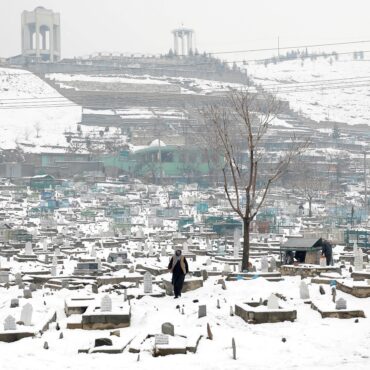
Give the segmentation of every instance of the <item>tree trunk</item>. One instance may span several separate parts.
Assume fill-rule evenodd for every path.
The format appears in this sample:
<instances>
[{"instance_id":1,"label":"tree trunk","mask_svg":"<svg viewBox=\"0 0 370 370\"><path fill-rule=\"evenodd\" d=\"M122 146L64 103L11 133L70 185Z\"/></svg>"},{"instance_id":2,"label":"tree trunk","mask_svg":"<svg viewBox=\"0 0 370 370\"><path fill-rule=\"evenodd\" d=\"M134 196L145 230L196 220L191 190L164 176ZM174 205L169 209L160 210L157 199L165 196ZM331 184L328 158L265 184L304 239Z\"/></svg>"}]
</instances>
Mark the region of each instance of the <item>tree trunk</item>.
<instances>
[{"instance_id":1,"label":"tree trunk","mask_svg":"<svg viewBox=\"0 0 370 370\"><path fill-rule=\"evenodd\" d=\"M250 220L245 218L243 218L244 233L243 238L243 250L242 267L242 271L245 270L249 270L249 262L250 242Z\"/></svg>"},{"instance_id":2,"label":"tree trunk","mask_svg":"<svg viewBox=\"0 0 370 370\"><path fill-rule=\"evenodd\" d=\"M312 198L309 198L309 217L312 217Z\"/></svg>"}]
</instances>

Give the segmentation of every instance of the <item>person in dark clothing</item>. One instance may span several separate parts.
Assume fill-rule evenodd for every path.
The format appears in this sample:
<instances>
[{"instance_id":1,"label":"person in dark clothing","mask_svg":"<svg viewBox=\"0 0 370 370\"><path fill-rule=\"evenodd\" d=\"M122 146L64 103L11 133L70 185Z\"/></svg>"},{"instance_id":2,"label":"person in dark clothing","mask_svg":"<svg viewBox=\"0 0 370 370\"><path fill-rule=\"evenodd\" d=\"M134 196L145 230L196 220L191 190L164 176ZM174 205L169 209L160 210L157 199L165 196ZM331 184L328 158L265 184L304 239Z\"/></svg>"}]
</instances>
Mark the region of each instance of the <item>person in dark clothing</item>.
<instances>
[{"instance_id":1,"label":"person in dark clothing","mask_svg":"<svg viewBox=\"0 0 370 370\"><path fill-rule=\"evenodd\" d=\"M176 250L175 255L171 259L169 263L168 268L172 273L172 283L174 288L174 292L175 298L181 297L181 293L183 286L185 276L189 271L188 264L186 258L182 254L181 250Z\"/></svg>"},{"instance_id":2,"label":"person in dark clothing","mask_svg":"<svg viewBox=\"0 0 370 370\"><path fill-rule=\"evenodd\" d=\"M332 265L332 247L331 243L327 240L323 240L322 245L322 256L325 256L326 260L327 267L328 266Z\"/></svg>"},{"instance_id":3,"label":"person in dark clothing","mask_svg":"<svg viewBox=\"0 0 370 370\"><path fill-rule=\"evenodd\" d=\"M306 253L306 251L296 251L295 254L295 259L300 263L305 263Z\"/></svg>"}]
</instances>

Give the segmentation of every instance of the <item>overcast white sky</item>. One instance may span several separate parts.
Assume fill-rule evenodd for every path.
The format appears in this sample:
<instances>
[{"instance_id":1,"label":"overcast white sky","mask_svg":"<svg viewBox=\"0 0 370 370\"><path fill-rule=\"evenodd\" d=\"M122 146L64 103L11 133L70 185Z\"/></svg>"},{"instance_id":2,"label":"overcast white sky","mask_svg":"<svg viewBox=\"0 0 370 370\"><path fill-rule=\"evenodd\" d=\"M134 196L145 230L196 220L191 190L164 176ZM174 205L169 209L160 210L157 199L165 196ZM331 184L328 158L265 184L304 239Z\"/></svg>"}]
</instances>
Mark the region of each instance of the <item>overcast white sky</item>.
<instances>
[{"instance_id":1,"label":"overcast white sky","mask_svg":"<svg viewBox=\"0 0 370 370\"><path fill-rule=\"evenodd\" d=\"M6 57L20 53L21 11L32 10L37 6L44 6L60 13L62 26L62 57L68 57L86 55L98 51L117 52L166 53L172 46L171 30L181 25L193 28L196 32L196 43L199 50L211 52L215 51L270 47L276 47L278 34L282 46L370 39L370 0L179 0L0 0L0 56ZM245 54L241 58L258 58L259 54ZM370 43L357 49L370 50Z\"/></svg>"}]
</instances>

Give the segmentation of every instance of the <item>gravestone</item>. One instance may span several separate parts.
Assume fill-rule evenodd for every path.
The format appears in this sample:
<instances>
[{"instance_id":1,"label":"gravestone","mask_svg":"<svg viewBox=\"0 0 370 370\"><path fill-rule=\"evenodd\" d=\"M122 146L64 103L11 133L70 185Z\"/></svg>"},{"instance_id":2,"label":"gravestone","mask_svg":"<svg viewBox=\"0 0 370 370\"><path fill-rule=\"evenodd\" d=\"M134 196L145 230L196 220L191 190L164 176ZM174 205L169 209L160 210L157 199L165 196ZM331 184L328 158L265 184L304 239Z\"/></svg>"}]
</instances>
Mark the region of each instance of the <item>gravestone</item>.
<instances>
[{"instance_id":1,"label":"gravestone","mask_svg":"<svg viewBox=\"0 0 370 370\"><path fill-rule=\"evenodd\" d=\"M25 254L28 255L33 255L33 251L32 244L31 242L26 242L25 247Z\"/></svg>"},{"instance_id":2,"label":"gravestone","mask_svg":"<svg viewBox=\"0 0 370 370\"><path fill-rule=\"evenodd\" d=\"M102 269L102 265L101 260L100 258L96 258L96 262L98 265L98 270L101 270Z\"/></svg>"},{"instance_id":3,"label":"gravestone","mask_svg":"<svg viewBox=\"0 0 370 370\"><path fill-rule=\"evenodd\" d=\"M32 293L30 289L24 289L23 291L23 295L25 299L29 299L32 298Z\"/></svg>"},{"instance_id":4,"label":"gravestone","mask_svg":"<svg viewBox=\"0 0 370 370\"><path fill-rule=\"evenodd\" d=\"M199 305L198 310L198 318L201 318L206 316L207 314L207 306L205 305Z\"/></svg>"},{"instance_id":5,"label":"gravestone","mask_svg":"<svg viewBox=\"0 0 370 370\"><path fill-rule=\"evenodd\" d=\"M55 266L58 264L58 260L56 255L53 255L52 260L52 265L56 265Z\"/></svg>"},{"instance_id":6,"label":"gravestone","mask_svg":"<svg viewBox=\"0 0 370 370\"><path fill-rule=\"evenodd\" d=\"M325 257L320 257L320 267L326 267L327 264L326 259Z\"/></svg>"},{"instance_id":7,"label":"gravestone","mask_svg":"<svg viewBox=\"0 0 370 370\"><path fill-rule=\"evenodd\" d=\"M55 254L56 257L57 255L57 257L61 255L61 253L60 248L55 248L55 252L54 250Z\"/></svg>"},{"instance_id":8,"label":"gravestone","mask_svg":"<svg viewBox=\"0 0 370 370\"><path fill-rule=\"evenodd\" d=\"M10 315L6 317L4 321L4 329L5 331L10 330L16 330L16 322L14 317Z\"/></svg>"},{"instance_id":9,"label":"gravestone","mask_svg":"<svg viewBox=\"0 0 370 370\"><path fill-rule=\"evenodd\" d=\"M273 256L270 260L270 265L272 273L273 272L275 272L277 267L276 266L276 261L274 257Z\"/></svg>"},{"instance_id":10,"label":"gravestone","mask_svg":"<svg viewBox=\"0 0 370 370\"><path fill-rule=\"evenodd\" d=\"M226 273L230 273L231 271L230 265L226 263L223 265L223 272Z\"/></svg>"},{"instance_id":11,"label":"gravestone","mask_svg":"<svg viewBox=\"0 0 370 370\"><path fill-rule=\"evenodd\" d=\"M147 294L148 294L152 293L152 275L148 272L147 271L144 275L144 293Z\"/></svg>"},{"instance_id":12,"label":"gravestone","mask_svg":"<svg viewBox=\"0 0 370 370\"><path fill-rule=\"evenodd\" d=\"M129 273L134 273L135 271L135 267L134 266L130 266L129 271Z\"/></svg>"},{"instance_id":13,"label":"gravestone","mask_svg":"<svg viewBox=\"0 0 370 370\"><path fill-rule=\"evenodd\" d=\"M267 257L263 256L265 257L262 257L261 262L261 272L267 273L268 271L269 266Z\"/></svg>"},{"instance_id":14,"label":"gravestone","mask_svg":"<svg viewBox=\"0 0 370 370\"><path fill-rule=\"evenodd\" d=\"M96 257L96 253L95 246L92 246L91 249L90 256L94 258Z\"/></svg>"},{"instance_id":15,"label":"gravestone","mask_svg":"<svg viewBox=\"0 0 370 370\"><path fill-rule=\"evenodd\" d=\"M16 273L15 276L15 284L18 285L22 284L22 277L21 273Z\"/></svg>"},{"instance_id":16,"label":"gravestone","mask_svg":"<svg viewBox=\"0 0 370 370\"><path fill-rule=\"evenodd\" d=\"M0 283L5 284L9 283L9 272L7 271L0 271Z\"/></svg>"},{"instance_id":17,"label":"gravestone","mask_svg":"<svg viewBox=\"0 0 370 370\"><path fill-rule=\"evenodd\" d=\"M11 300L10 307L13 308L19 307L19 300L18 298L14 298L12 299Z\"/></svg>"},{"instance_id":18,"label":"gravestone","mask_svg":"<svg viewBox=\"0 0 370 370\"><path fill-rule=\"evenodd\" d=\"M202 270L202 275L203 281L207 280L208 278L208 274L207 270Z\"/></svg>"},{"instance_id":19,"label":"gravestone","mask_svg":"<svg viewBox=\"0 0 370 370\"><path fill-rule=\"evenodd\" d=\"M310 299L309 289L308 288L307 284L303 281L301 281L300 286L300 298L304 300L306 300Z\"/></svg>"},{"instance_id":20,"label":"gravestone","mask_svg":"<svg viewBox=\"0 0 370 370\"><path fill-rule=\"evenodd\" d=\"M174 325L168 322L164 323L163 323L161 328L162 334L164 334L174 336Z\"/></svg>"},{"instance_id":21,"label":"gravestone","mask_svg":"<svg viewBox=\"0 0 370 370\"><path fill-rule=\"evenodd\" d=\"M124 300L126 303L127 299L127 288L124 288Z\"/></svg>"},{"instance_id":22,"label":"gravestone","mask_svg":"<svg viewBox=\"0 0 370 370\"><path fill-rule=\"evenodd\" d=\"M92 284L92 293L97 294L98 294L98 285L96 284Z\"/></svg>"},{"instance_id":23,"label":"gravestone","mask_svg":"<svg viewBox=\"0 0 370 370\"><path fill-rule=\"evenodd\" d=\"M233 254L234 258L238 258L239 257L240 245L240 240L241 234L240 229L236 228L235 230L234 228L234 247Z\"/></svg>"},{"instance_id":24,"label":"gravestone","mask_svg":"<svg viewBox=\"0 0 370 370\"><path fill-rule=\"evenodd\" d=\"M167 335L162 334L158 334L156 335L155 336L155 346L162 345L168 345L169 343L169 336Z\"/></svg>"},{"instance_id":25,"label":"gravestone","mask_svg":"<svg viewBox=\"0 0 370 370\"><path fill-rule=\"evenodd\" d=\"M161 256L163 257L167 256L166 248L164 245L161 249Z\"/></svg>"},{"instance_id":26,"label":"gravestone","mask_svg":"<svg viewBox=\"0 0 370 370\"><path fill-rule=\"evenodd\" d=\"M118 258L117 256L116 263L119 265L123 264L123 260L122 257L119 256Z\"/></svg>"},{"instance_id":27,"label":"gravestone","mask_svg":"<svg viewBox=\"0 0 370 370\"><path fill-rule=\"evenodd\" d=\"M111 312L112 310L112 302L111 298L107 295L104 295L101 301L101 312Z\"/></svg>"},{"instance_id":28,"label":"gravestone","mask_svg":"<svg viewBox=\"0 0 370 370\"><path fill-rule=\"evenodd\" d=\"M113 344L111 339L107 338L98 338L96 339L95 339L94 343L94 347L108 346L112 346Z\"/></svg>"},{"instance_id":29,"label":"gravestone","mask_svg":"<svg viewBox=\"0 0 370 370\"><path fill-rule=\"evenodd\" d=\"M355 271L359 271L363 270L363 253L361 248L357 248L357 246L354 250L354 267Z\"/></svg>"},{"instance_id":30,"label":"gravestone","mask_svg":"<svg viewBox=\"0 0 370 370\"><path fill-rule=\"evenodd\" d=\"M343 298L339 298L336 302L336 310L343 310L347 309L347 303L345 299Z\"/></svg>"},{"instance_id":31,"label":"gravestone","mask_svg":"<svg viewBox=\"0 0 370 370\"><path fill-rule=\"evenodd\" d=\"M68 289L69 285L69 284L68 280L62 280L61 285L63 290L64 289Z\"/></svg>"},{"instance_id":32,"label":"gravestone","mask_svg":"<svg viewBox=\"0 0 370 370\"><path fill-rule=\"evenodd\" d=\"M183 250L184 254L187 254L189 251L189 245L187 241L186 240L183 244ZM188 240L190 240L189 238Z\"/></svg>"},{"instance_id":33,"label":"gravestone","mask_svg":"<svg viewBox=\"0 0 370 370\"><path fill-rule=\"evenodd\" d=\"M275 294L271 294L268 299L267 305L268 309L276 310L279 309L279 304L278 299Z\"/></svg>"},{"instance_id":34,"label":"gravestone","mask_svg":"<svg viewBox=\"0 0 370 370\"><path fill-rule=\"evenodd\" d=\"M51 276L56 276L57 274L57 269L56 265L52 265L50 270Z\"/></svg>"},{"instance_id":35,"label":"gravestone","mask_svg":"<svg viewBox=\"0 0 370 370\"><path fill-rule=\"evenodd\" d=\"M32 318L33 308L31 304L29 303L28 303L23 306L21 313L20 321L21 321L25 324L23 325L30 326L32 323Z\"/></svg>"}]
</instances>

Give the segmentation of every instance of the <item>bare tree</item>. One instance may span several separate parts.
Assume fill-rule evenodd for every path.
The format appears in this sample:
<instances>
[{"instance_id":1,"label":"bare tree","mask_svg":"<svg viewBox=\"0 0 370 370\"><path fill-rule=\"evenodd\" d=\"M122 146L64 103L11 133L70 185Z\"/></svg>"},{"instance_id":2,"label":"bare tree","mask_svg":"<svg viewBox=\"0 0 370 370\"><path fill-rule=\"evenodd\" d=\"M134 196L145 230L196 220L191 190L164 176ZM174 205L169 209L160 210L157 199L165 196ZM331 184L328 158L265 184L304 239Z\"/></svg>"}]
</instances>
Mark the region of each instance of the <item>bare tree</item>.
<instances>
[{"instance_id":1,"label":"bare tree","mask_svg":"<svg viewBox=\"0 0 370 370\"><path fill-rule=\"evenodd\" d=\"M294 137L290 138L287 149L274 157L268 151L266 140L271 123L275 119L279 109L279 102L271 95L252 94L247 90L232 91L220 104L207 106L202 111L205 123L205 140L208 147L212 147L224 156L224 165L222 169L225 193L232 209L242 220L244 228L242 270L248 270L249 266L250 238L250 230L251 224L264 203L273 183L282 177L292 160L302 152L308 145L307 141L299 141Z\"/></svg>"},{"instance_id":2,"label":"bare tree","mask_svg":"<svg viewBox=\"0 0 370 370\"><path fill-rule=\"evenodd\" d=\"M293 173L292 186L295 191L299 194L308 202L309 210L309 217L312 217L312 204L314 199L318 197L320 193L326 190L329 190L330 184L328 176L325 168L323 173L318 169L317 164L310 163L303 161L298 161L293 167Z\"/></svg>"}]
</instances>

